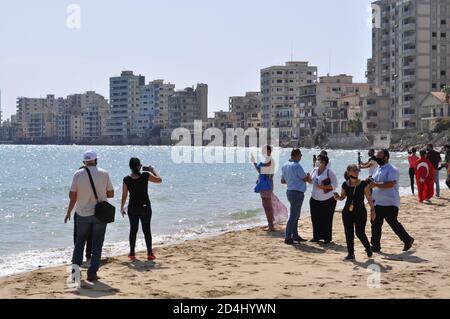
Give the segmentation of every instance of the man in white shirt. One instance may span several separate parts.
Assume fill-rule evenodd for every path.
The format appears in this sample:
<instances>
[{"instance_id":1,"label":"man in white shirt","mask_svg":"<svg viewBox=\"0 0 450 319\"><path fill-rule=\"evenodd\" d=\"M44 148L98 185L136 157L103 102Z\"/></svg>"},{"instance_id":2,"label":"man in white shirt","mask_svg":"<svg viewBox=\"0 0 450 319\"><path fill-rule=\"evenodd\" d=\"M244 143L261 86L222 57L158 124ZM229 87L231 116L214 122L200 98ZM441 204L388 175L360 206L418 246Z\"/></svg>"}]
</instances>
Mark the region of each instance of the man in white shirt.
<instances>
[{"instance_id":1,"label":"man in white shirt","mask_svg":"<svg viewBox=\"0 0 450 319\"><path fill-rule=\"evenodd\" d=\"M89 267L87 280L91 282L98 280L97 272L100 265L102 250L107 224L102 222L95 217L95 207L97 203L92 187L90 183L89 176L86 170L89 169L92 176L97 193L99 202L107 201L107 198L114 198L114 190L108 173L104 170L97 167L97 154L93 151L89 151L83 154L83 162L85 167L76 172L74 176L69 196L70 200L65 219L65 224L71 219L71 211L75 208L77 216L76 221L76 241L72 260L72 264L80 267L83 261L83 254L85 245L90 233L92 234L92 255L91 262Z\"/></svg>"},{"instance_id":2,"label":"man in white shirt","mask_svg":"<svg viewBox=\"0 0 450 319\"><path fill-rule=\"evenodd\" d=\"M369 158L368 162L360 164L360 169L369 169L369 177L372 177L375 173L376 171L379 167L378 163L376 161L375 151L374 149L370 149L368 154Z\"/></svg>"}]
</instances>

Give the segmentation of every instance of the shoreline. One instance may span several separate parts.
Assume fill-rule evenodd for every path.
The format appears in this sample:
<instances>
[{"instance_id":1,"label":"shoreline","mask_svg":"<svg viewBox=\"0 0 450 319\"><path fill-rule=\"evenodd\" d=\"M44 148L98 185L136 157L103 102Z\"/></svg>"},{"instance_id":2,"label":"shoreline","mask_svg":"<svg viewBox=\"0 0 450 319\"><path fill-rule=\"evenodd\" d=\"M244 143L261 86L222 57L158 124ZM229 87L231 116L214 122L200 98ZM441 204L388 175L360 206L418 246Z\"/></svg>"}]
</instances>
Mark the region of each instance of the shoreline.
<instances>
[{"instance_id":1,"label":"shoreline","mask_svg":"<svg viewBox=\"0 0 450 319\"><path fill-rule=\"evenodd\" d=\"M359 241L355 241L357 262L343 262L346 253L342 222L337 212L334 226L335 244L328 246L308 243L294 247L283 245L283 227L278 226L276 233L270 234L263 232L260 227L239 231L233 231L218 235L155 248L156 263L145 262L142 253L137 254L141 260L131 263L123 256L109 258L99 271L101 281L91 286L87 284L79 291L66 286L67 266L42 269L0 278L0 298L223 298L251 298L255 299L270 298L450 298L450 271L448 267L450 256L450 245L447 240L450 223L447 210L450 199L450 191L444 190L442 199L433 199L433 205L418 205L416 196L402 197L400 220L416 239L416 244L411 252L401 254L402 244L385 224L383 239L383 254L374 256L373 260L368 260ZM368 288L367 282L369 274L367 268L372 265L377 265L381 271L381 289ZM309 218L301 218L300 223L300 235L310 239L311 228ZM370 235L369 225L366 232Z\"/></svg>"},{"instance_id":2,"label":"shoreline","mask_svg":"<svg viewBox=\"0 0 450 319\"><path fill-rule=\"evenodd\" d=\"M176 234L164 236L161 236L160 243L154 241L156 236L153 237L155 249L178 245L198 240L210 239L218 236L225 235L232 232L237 232L248 231L265 227L266 221L263 217L260 223L256 222L235 226L235 228L218 230L199 234L190 234L183 236L186 238L170 238L178 236ZM34 253L45 254L49 254L48 258L52 258L51 255L59 252L70 251L69 255L64 262L47 265L38 265L32 269L22 270L5 275L0 275L0 280L11 276L20 275L35 271L61 267L66 267L71 264L66 260L71 260L71 254L73 250L72 246L69 247L63 247L49 248L42 250L36 250L26 251L21 254L30 254ZM128 240L117 242L108 242L104 244L103 255L103 259L115 258L127 255L126 249L127 250L129 246ZM309 205L305 201L302 210L300 219L305 219L310 217ZM343 208L344 202L338 202L336 209L336 213L341 213ZM401 192L401 199L411 197L412 196ZM121 252L117 251L122 244L128 247ZM445 181L441 180L441 189L446 189ZM145 247L140 250L137 247L137 253L145 252ZM400 189L409 192L409 187L405 186ZM260 215L263 216L264 212L262 208L260 208ZM10 258L13 256L7 255L2 258ZM286 222L278 224L284 227ZM145 245L144 241L141 237L140 242ZM105 254L109 249L111 251ZM287 208L289 209L288 203Z\"/></svg>"}]
</instances>

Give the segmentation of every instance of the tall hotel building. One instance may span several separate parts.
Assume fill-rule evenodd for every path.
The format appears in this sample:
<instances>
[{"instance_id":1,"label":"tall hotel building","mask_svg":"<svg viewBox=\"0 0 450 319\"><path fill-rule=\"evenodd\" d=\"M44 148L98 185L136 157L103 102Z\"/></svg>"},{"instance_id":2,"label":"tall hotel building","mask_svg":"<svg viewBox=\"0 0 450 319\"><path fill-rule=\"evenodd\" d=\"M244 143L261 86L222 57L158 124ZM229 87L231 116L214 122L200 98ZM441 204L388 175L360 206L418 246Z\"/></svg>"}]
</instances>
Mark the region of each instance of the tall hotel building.
<instances>
[{"instance_id":1,"label":"tall hotel building","mask_svg":"<svg viewBox=\"0 0 450 319\"><path fill-rule=\"evenodd\" d=\"M145 77L140 75L134 75L132 71L123 71L120 76L110 78L110 94L111 118L108 122L108 129L107 134L110 138L117 139L126 138L132 135L132 131L138 119L140 110L140 87L145 85Z\"/></svg>"},{"instance_id":2,"label":"tall hotel building","mask_svg":"<svg viewBox=\"0 0 450 319\"><path fill-rule=\"evenodd\" d=\"M391 130L421 130L421 115L420 104L430 92L440 91L445 85L450 83L450 0L381 0L373 3L373 11L374 15L372 36L373 40L372 57L368 62L368 69L367 76L369 84L381 87L383 96L390 98Z\"/></svg>"}]
</instances>

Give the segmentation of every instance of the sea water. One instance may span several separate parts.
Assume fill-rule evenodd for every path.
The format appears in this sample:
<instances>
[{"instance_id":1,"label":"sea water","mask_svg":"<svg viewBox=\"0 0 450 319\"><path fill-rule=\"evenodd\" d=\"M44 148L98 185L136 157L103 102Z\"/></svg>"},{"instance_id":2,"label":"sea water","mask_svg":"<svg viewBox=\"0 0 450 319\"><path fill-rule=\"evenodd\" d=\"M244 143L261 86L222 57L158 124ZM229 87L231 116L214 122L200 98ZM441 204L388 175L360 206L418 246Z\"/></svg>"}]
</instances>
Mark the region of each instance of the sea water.
<instances>
[{"instance_id":1,"label":"sea water","mask_svg":"<svg viewBox=\"0 0 450 319\"><path fill-rule=\"evenodd\" d=\"M99 166L107 170L110 174L115 191L115 199L111 202L118 208L120 204L123 179L129 173L128 162L131 157L139 157L143 164L153 166L164 179L161 185L150 184L149 191L153 209L152 230L155 244L169 244L230 231L245 229L266 224L259 196L254 191L257 174L250 162L210 164L205 163L177 164L174 160L171 147L103 146L34 146L0 145L0 277L39 268L70 263L73 246L73 223L63 224L73 174L81 165L82 153L88 149L95 149L99 155ZM128 253L128 241L129 221L118 213L114 224L108 225L105 242L104 257ZM343 174L348 164L357 163L358 156L356 151L330 151L331 167L339 177L339 185L343 182ZM401 193L410 195L407 158L405 153L392 153L392 161L401 171ZM320 150L303 150L302 164L307 172L312 170L312 157ZM275 192L287 206L286 188L280 184L280 172L275 175ZM289 159L290 150L281 150L278 161L281 165ZM302 216L308 214L311 185L307 192ZM236 149L237 154L244 153L249 158L250 153L256 154L257 150ZM137 249L146 249L140 232ZM362 175L367 178L367 171Z\"/></svg>"}]
</instances>

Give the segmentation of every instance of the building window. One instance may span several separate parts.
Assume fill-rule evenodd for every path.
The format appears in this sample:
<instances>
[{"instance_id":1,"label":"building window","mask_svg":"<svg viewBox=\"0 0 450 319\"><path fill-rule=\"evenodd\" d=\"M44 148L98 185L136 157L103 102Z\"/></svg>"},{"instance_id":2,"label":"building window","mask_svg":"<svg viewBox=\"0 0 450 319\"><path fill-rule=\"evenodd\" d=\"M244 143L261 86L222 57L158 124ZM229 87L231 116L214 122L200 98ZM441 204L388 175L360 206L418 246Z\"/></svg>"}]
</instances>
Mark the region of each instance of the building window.
<instances>
[{"instance_id":1,"label":"building window","mask_svg":"<svg viewBox=\"0 0 450 319\"><path fill-rule=\"evenodd\" d=\"M437 84L436 83L432 83L432 89L436 89L437 88Z\"/></svg>"},{"instance_id":2,"label":"building window","mask_svg":"<svg viewBox=\"0 0 450 319\"><path fill-rule=\"evenodd\" d=\"M441 21L441 25L446 25L446 20L444 19L442 20Z\"/></svg>"},{"instance_id":3,"label":"building window","mask_svg":"<svg viewBox=\"0 0 450 319\"><path fill-rule=\"evenodd\" d=\"M446 34L444 31L442 34L441 32L441 37L444 38L446 38Z\"/></svg>"},{"instance_id":4,"label":"building window","mask_svg":"<svg viewBox=\"0 0 450 319\"><path fill-rule=\"evenodd\" d=\"M432 32L432 37L436 38L437 36L437 32Z\"/></svg>"},{"instance_id":5,"label":"building window","mask_svg":"<svg viewBox=\"0 0 450 319\"><path fill-rule=\"evenodd\" d=\"M441 76L446 76L446 71L444 70L442 71L441 72Z\"/></svg>"},{"instance_id":6,"label":"building window","mask_svg":"<svg viewBox=\"0 0 450 319\"><path fill-rule=\"evenodd\" d=\"M436 51L437 49L437 45L432 45L432 50Z\"/></svg>"}]
</instances>

